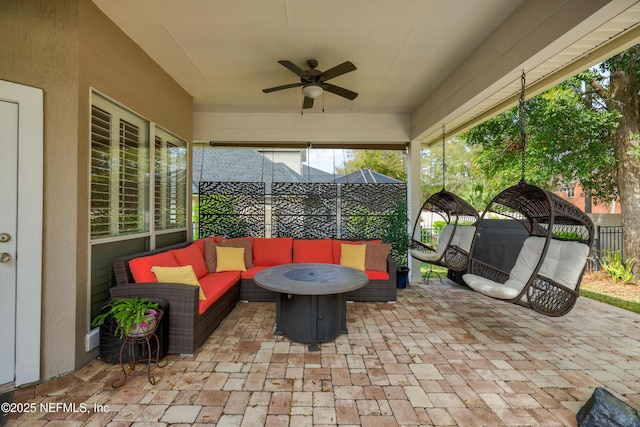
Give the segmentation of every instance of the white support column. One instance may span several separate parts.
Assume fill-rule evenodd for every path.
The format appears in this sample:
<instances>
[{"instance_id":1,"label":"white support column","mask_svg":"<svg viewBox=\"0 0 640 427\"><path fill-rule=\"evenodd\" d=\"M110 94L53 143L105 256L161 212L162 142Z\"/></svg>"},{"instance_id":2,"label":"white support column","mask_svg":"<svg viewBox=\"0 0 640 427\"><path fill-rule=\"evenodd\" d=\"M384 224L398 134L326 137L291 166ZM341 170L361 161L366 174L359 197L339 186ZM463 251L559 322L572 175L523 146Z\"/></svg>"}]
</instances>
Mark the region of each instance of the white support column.
<instances>
[{"instance_id":1,"label":"white support column","mask_svg":"<svg viewBox=\"0 0 640 427\"><path fill-rule=\"evenodd\" d=\"M411 233L415 220L419 214L423 202L422 198L421 189L421 142L418 140L411 140L409 147L408 187L409 209L409 217L411 222L409 226L409 233ZM410 283L419 282L423 279L420 272L420 262L409 257L410 274L409 279Z\"/></svg>"}]
</instances>

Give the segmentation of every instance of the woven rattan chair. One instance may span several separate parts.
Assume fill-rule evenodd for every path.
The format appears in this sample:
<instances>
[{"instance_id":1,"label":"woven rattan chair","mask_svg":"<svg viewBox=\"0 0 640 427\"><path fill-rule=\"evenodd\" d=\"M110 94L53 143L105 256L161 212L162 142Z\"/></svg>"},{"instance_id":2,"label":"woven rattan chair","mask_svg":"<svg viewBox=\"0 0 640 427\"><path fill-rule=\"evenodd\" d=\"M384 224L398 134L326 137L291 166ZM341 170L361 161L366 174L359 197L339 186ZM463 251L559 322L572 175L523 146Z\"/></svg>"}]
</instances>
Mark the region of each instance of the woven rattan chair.
<instances>
[{"instance_id":1,"label":"woven rattan chair","mask_svg":"<svg viewBox=\"0 0 640 427\"><path fill-rule=\"evenodd\" d=\"M424 203L413 227L410 253L413 258L432 265L442 266L454 271L464 271L468 265L470 249L475 232L479 214L473 207L457 195L443 189L431 195ZM421 234L422 230L420 225L422 213L430 213L439 215L447 224L443 229L437 240L437 246L432 246L427 242L423 242ZM427 279L434 273L432 269L427 274Z\"/></svg>"},{"instance_id":2,"label":"woven rattan chair","mask_svg":"<svg viewBox=\"0 0 640 427\"><path fill-rule=\"evenodd\" d=\"M489 296L525 306L548 316L563 316L572 309L579 295L580 283L593 241L594 227L589 217L575 206L552 193L527 183L523 179L519 184L504 190L491 201L481 216L481 222L489 218L509 218L521 224L529 234L512 268L507 272L485 262L474 250L486 236L479 232L473 241L468 273L463 276L464 282L477 291ZM482 246L486 247L492 242L482 242Z\"/></svg>"}]
</instances>

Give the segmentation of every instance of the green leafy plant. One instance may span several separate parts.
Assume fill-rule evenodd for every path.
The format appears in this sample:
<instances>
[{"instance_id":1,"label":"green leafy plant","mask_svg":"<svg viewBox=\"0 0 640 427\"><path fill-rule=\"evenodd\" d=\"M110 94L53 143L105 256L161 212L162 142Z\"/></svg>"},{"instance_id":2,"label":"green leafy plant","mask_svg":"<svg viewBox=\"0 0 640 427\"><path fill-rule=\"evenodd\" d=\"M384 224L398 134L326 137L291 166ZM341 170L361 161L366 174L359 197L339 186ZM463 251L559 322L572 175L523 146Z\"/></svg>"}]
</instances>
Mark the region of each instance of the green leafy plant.
<instances>
[{"instance_id":1,"label":"green leafy plant","mask_svg":"<svg viewBox=\"0 0 640 427\"><path fill-rule=\"evenodd\" d=\"M151 302L148 298L137 297L131 298L117 298L111 301L104 306L105 311L94 319L92 323L93 327L99 326L103 324L109 316L113 316L118 325L117 329L117 333L120 338L124 338L132 327L139 325L143 328L147 328L146 315L158 316L159 313L156 310L159 304Z\"/></svg>"},{"instance_id":2,"label":"green leafy plant","mask_svg":"<svg viewBox=\"0 0 640 427\"><path fill-rule=\"evenodd\" d=\"M615 283L619 282L628 283L632 281L634 276L633 270L636 260L632 259L623 260L622 254L618 251L609 251L604 253L600 260L601 265L611 276Z\"/></svg>"},{"instance_id":3,"label":"green leafy plant","mask_svg":"<svg viewBox=\"0 0 640 427\"><path fill-rule=\"evenodd\" d=\"M579 233L575 232L563 231L559 231L554 233L556 237L557 237L564 240L573 241L581 241L585 239L583 235Z\"/></svg>"},{"instance_id":4,"label":"green leafy plant","mask_svg":"<svg viewBox=\"0 0 640 427\"><path fill-rule=\"evenodd\" d=\"M410 236L408 232L408 220L407 204L404 200L399 199L392 208L385 216L386 232L382 240L391 245L391 255L395 260L398 269L407 268L408 264L408 252L410 244Z\"/></svg>"}]
</instances>

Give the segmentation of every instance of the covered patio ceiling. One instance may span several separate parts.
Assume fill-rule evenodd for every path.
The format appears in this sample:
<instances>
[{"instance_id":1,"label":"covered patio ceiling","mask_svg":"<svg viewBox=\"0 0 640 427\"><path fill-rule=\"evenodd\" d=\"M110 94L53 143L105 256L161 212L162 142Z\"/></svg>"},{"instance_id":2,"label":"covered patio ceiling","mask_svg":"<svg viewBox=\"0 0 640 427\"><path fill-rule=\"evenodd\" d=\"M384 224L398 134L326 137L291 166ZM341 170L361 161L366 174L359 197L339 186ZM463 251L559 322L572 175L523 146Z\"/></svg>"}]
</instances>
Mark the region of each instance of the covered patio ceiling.
<instances>
[{"instance_id":1,"label":"covered patio ceiling","mask_svg":"<svg viewBox=\"0 0 640 427\"><path fill-rule=\"evenodd\" d=\"M522 71L526 72L529 97L574 74L640 42L640 2L633 0L424 0L326 0L321 3L298 0L191 0L183 3L170 0L93 0L109 17L194 98L194 140L236 145L301 144L313 143L314 147L375 145L402 148L410 141L429 143L439 140L443 122L451 136L516 104ZM360 94L352 101L330 93L316 99L314 107L301 113L302 98L300 87L264 94L262 89L300 81L298 76L276 62L287 59L306 70L308 59L317 59L321 71L350 60L358 69L330 81Z\"/></svg>"}]
</instances>

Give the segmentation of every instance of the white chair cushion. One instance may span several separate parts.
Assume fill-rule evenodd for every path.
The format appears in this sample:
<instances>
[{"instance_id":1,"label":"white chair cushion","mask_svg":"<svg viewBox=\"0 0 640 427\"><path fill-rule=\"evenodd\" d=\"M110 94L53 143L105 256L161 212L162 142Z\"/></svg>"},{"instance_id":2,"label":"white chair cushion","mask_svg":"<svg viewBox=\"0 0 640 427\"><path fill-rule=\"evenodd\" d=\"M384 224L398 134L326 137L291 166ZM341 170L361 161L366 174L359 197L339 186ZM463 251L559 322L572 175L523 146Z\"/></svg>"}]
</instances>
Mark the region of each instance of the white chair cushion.
<instances>
[{"instance_id":1,"label":"white chair cushion","mask_svg":"<svg viewBox=\"0 0 640 427\"><path fill-rule=\"evenodd\" d=\"M472 289L494 298L507 299L515 298L529 280L541 254L546 238L538 237L529 237L525 241L515 264L510 273L509 278L503 285L476 275L470 274L463 275L463 279ZM575 289L588 257L589 247L582 243L571 241L565 241L551 240L544 260L538 274L548 278L571 289ZM526 302L526 295L522 299Z\"/></svg>"},{"instance_id":2,"label":"white chair cushion","mask_svg":"<svg viewBox=\"0 0 640 427\"><path fill-rule=\"evenodd\" d=\"M476 291L488 296L500 299L511 299L517 296L521 289L515 289L507 285L503 285L480 276L472 274L464 274L463 277L464 282L470 287Z\"/></svg>"},{"instance_id":3,"label":"white chair cushion","mask_svg":"<svg viewBox=\"0 0 640 427\"><path fill-rule=\"evenodd\" d=\"M575 289L577 285L588 258L590 250L589 246L580 242L551 240L550 245L543 263L539 272L539 275L550 278L556 282L571 289Z\"/></svg>"},{"instance_id":4,"label":"white chair cushion","mask_svg":"<svg viewBox=\"0 0 640 427\"><path fill-rule=\"evenodd\" d=\"M412 257L427 263L432 262L438 261L442 256L447 246L449 240L453 231L454 226L447 224L443 229L441 234L438 240L438 245L435 251L430 253L421 252L420 250L411 250L410 252Z\"/></svg>"},{"instance_id":5,"label":"white chair cushion","mask_svg":"<svg viewBox=\"0 0 640 427\"><path fill-rule=\"evenodd\" d=\"M450 239L454 229L454 226L448 223L443 229L441 234L438 240L438 245L436 251L437 254L442 255L447 247Z\"/></svg>"},{"instance_id":6,"label":"white chair cushion","mask_svg":"<svg viewBox=\"0 0 640 427\"><path fill-rule=\"evenodd\" d=\"M450 245L456 246L468 253L470 250L471 246L476 230L476 226L465 226L459 225L456 229Z\"/></svg>"},{"instance_id":7,"label":"white chair cushion","mask_svg":"<svg viewBox=\"0 0 640 427\"><path fill-rule=\"evenodd\" d=\"M441 258L441 253L434 252L430 253L421 252L420 250L415 250L415 249L410 251L411 256L416 259L425 262L429 263L437 261Z\"/></svg>"}]
</instances>

